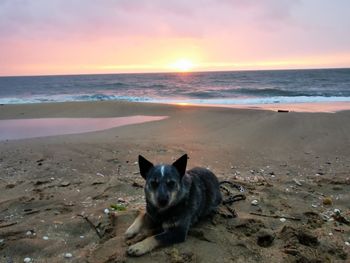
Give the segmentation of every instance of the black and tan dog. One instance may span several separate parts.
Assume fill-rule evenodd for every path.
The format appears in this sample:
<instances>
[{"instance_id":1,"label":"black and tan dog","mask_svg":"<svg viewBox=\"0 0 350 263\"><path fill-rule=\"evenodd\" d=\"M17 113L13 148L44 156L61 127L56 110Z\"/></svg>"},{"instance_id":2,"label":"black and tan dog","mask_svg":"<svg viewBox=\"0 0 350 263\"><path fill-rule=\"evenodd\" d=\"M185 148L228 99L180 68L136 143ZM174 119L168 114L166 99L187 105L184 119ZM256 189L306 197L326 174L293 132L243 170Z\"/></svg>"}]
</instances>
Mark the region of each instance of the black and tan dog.
<instances>
[{"instance_id":1,"label":"black and tan dog","mask_svg":"<svg viewBox=\"0 0 350 263\"><path fill-rule=\"evenodd\" d=\"M219 183L215 175L205 168L195 168L186 172L187 158L186 153L171 165L154 165L143 157L139 155L139 166L141 175L146 181L145 187L146 207L146 212L140 214L133 223L127 230L125 234L127 239L140 235L147 238L129 247L127 253L132 256L139 256L147 253L157 247L181 242L185 241L189 228L199 220L215 211L222 199L219 187Z\"/></svg>"}]
</instances>

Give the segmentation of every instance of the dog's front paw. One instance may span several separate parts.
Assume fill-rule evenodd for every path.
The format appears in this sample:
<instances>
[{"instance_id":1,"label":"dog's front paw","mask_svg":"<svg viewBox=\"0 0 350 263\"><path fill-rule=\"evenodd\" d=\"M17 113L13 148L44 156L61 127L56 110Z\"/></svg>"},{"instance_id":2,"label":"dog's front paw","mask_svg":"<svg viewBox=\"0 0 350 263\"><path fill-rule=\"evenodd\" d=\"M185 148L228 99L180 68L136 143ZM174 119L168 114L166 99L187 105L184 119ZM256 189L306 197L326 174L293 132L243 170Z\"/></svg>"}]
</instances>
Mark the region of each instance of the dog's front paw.
<instances>
[{"instance_id":1,"label":"dog's front paw","mask_svg":"<svg viewBox=\"0 0 350 263\"><path fill-rule=\"evenodd\" d=\"M133 256L140 256L145 254L151 251L152 250L156 247L157 247L157 241L152 237L150 237L129 247L127 251L128 255Z\"/></svg>"},{"instance_id":2,"label":"dog's front paw","mask_svg":"<svg viewBox=\"0 0 350 263\"><path fill-rule=\"evenodd\" d=\"M141 244L143 242L138 242L140 243L137 243L133 245L128 248L127 252L129 256L140 256L147 253L148 251L145 246Z\"/></svg>"}]
</instances>

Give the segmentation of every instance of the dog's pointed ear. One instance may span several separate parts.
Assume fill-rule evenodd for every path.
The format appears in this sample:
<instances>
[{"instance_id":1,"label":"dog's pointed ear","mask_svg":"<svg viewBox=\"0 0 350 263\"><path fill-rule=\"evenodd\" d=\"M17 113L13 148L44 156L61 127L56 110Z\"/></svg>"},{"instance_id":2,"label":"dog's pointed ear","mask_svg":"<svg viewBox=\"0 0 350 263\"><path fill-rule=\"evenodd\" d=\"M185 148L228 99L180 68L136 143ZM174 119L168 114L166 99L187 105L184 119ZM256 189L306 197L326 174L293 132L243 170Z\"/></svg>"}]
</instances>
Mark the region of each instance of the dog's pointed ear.
<instances>
[{"instance_id":1,"label":"dog's pointed ear","mask_svg":"<svg viewBox=\"0 0 350 263\"><path fill-rule=\"evenodd\" d=\"M147 174L149 171L153 166L153 164L143 157L144 156L139 155L138 160L139 167L141 176L145 179L146 179Z\"/></svg>"},{"instance_id":2,"label":"dog's pointed ear","mask_svg":"<svg viewBox=\"0 0 350 263\"><path fill-rule=\"evenodd\" d=\"M183 176L184 175L186 171L187 161L188 157L187 154L185 154L182 156L172 164L177 170L179 172L180 176Z\"/></svg>"}]
</instances>

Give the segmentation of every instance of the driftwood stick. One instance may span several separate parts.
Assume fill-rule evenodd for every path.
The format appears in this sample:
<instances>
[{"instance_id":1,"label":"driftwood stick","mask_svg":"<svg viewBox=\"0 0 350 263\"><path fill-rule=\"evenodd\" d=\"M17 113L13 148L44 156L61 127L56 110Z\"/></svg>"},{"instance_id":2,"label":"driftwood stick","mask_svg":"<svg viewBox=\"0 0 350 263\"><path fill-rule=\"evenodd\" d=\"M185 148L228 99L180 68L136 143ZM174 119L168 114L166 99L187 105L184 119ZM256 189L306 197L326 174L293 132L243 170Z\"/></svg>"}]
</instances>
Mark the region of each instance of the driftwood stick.
<instances>
[{"instance_id":1,"label":"driftwood stick","mask_svg":"<svg viewBox=\"0 0 350 263\"><path fill-rule=\"evenodd\" d=\"M103 237L100 232L98 228L99 227L96 227L92 221L86 216L79 214L77 216L81 217L90 225L92 229L94 229L96 233L100 239Z\"/></svg>"},{"instance_id":2,"label":"driftwood stick","mask_svg":"<svg viewBox=\"0 0 350 263\"><path fill-rule=\"evenodd\" d=\"M272 215L262 214L260 213L250 212L250 214L258 216L273 218L284 218L292 220L298 221L302 220L300 218L287 216Z\"/></svg>"},{"instance_id":3,"label":"driftwood stick","mask_svg":"<svg viewBox=\"0 0 350 263\"><path fill-rule=\"evenodd\" d=\"M8 223L0 224L0 228L3 228L11 226L16 224L19 222L10 222L12 223Z\"/></svg>"}]
</instances>

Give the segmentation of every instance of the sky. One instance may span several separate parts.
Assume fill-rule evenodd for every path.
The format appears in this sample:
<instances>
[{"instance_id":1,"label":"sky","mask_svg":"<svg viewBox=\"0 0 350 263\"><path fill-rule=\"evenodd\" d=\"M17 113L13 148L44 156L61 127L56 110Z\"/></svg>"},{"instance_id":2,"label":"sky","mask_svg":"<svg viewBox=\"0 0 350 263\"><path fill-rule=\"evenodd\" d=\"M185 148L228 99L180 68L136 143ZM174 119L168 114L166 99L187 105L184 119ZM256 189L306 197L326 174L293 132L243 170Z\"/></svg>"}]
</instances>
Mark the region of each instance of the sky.
<instances>
[{"instance_id":1,"label":"sky","mask_svg":"<svg viewBox=\"0 0 350 263\"><path fill-rule=\"evenodd\" d=\"M0 75L35 75L99 73L150 72L225 70L237 70L350 67L350 1L344 0L163 0L0 0Z\"/></svg>"}]
</instances>

